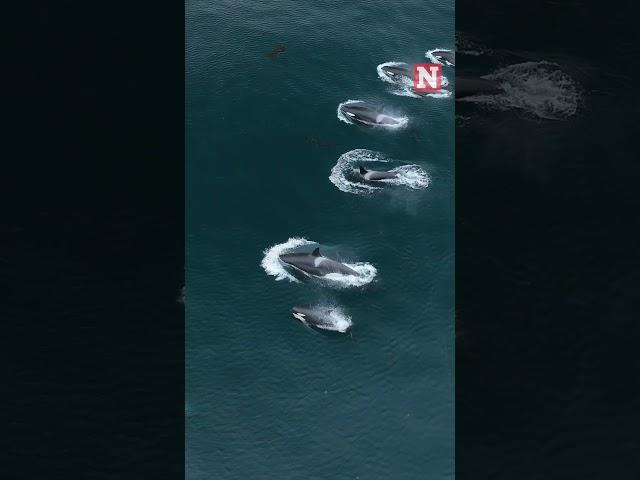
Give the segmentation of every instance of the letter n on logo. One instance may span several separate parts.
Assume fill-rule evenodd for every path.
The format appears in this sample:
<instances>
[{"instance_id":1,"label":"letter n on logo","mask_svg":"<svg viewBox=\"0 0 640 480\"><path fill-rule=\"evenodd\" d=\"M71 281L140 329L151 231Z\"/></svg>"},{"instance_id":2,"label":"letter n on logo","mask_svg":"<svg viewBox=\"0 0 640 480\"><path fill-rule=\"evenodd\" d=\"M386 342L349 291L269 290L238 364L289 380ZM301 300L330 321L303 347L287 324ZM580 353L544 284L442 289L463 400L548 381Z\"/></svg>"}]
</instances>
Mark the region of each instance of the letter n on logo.
<instances>
[{"instance_id":1,"label":"letter n on logo","mask_svg":"<svg viewBox=\"0 0 640 480\"><path fill-rule=\"evenodd\" d=\"M420 91L433 92L441 90L442 82L442 65L438 64L414 64L414 74L413 87L415 91Z\"/></svg>"}]
</instances>

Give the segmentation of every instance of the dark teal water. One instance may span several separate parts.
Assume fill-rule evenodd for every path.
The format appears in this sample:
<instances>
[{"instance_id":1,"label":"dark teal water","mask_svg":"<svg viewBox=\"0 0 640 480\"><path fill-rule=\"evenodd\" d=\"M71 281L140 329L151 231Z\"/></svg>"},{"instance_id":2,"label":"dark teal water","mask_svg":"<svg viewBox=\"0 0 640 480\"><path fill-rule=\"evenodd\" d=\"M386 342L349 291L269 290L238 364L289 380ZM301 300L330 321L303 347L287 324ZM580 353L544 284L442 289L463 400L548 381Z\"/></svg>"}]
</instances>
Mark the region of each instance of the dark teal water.
<instances>
[{"instance_id":1,"label":"dark teal water","mask_svg":"<svg viewBox=\"0 0 640 480\"><path fill-rule=\"evenodd\" d=\"M407 2L236 2L187 2L186 90L186 245L187 411L186 470L189 479L401 479L452 478L454 473L454 311L453 244L454 107L452 99L412 98L391 95L376 73L376 65L388 61L421 62L427 49L454 46L453 1L427 3L415 0ZM266 248L286 242L292 236L319 242L327 253L352 262L369 262L378 270L374 281L360 288L332 289L309 283L277 281L260 267ZM430 175L430 187L416 190L394 185L368 196L339 191L327 178L341 154L358 147L378 151L398 161L417 165ZM365 129L338 121L337 104L350 98L378 102L410 118L407 128L395 131ZM354 320L352 335L311 333L289 314L292 306L322 302L340 305ZM285 53L267 56L276 45L285 45Z\"/></svg>"}]
</instances>

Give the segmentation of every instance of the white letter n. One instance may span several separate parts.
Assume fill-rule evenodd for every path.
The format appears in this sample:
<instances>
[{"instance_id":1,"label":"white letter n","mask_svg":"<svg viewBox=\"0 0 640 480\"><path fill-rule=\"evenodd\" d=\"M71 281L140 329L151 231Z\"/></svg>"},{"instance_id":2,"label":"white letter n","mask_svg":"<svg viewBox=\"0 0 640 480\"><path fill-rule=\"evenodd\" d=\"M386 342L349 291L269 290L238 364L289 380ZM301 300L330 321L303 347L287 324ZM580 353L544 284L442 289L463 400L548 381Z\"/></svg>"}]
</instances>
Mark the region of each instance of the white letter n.
<instances>
[{"instance_id":1,"label":"white letter n","mask_svg":"<svg viewBox=\"0 0 640 480\"><path fill-rule=\"evenodd\" d=\"M429 66L429 72L424 66L418 65L418 81L417 88L422 89L427 89L425 82L428 83L430 88L434 90L438 88L437 81L438 66L434 65Z\"/></svg>"}]
</instances>

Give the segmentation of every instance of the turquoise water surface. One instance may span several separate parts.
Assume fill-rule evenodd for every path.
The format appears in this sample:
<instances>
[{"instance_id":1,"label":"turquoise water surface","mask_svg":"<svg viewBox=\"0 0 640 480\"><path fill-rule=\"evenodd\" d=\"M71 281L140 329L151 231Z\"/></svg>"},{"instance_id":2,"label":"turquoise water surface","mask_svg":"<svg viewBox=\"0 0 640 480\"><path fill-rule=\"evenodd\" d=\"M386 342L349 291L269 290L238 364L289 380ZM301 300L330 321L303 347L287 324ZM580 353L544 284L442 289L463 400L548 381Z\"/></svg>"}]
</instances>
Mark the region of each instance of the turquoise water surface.
<instances>
[{"instance_id":1,"label":"turquoise water surface","mask_svg":"<svg viewBox=\"0 0 640 480\"><path fill-rule=\"evenodd\" d=\"M399 479L453 478L454 474L454 106L452 98L416 98L394 95L378 76L376 66L386 61L423 62L426 49L454 47L454 2L346 2L276 1L269 2L189 1L186 5L186 188L186 323L187 327L186 472L189 479ZM265 253L279 251L292 237L319 243L325 255L365 267L367 282L299 282L275 272ZM339 159L352 158L355 166L372 158L345 153L362 148L390 161L379 168L405 168L426 176L427 182L384 185L383 190L350 189L329 176L339 170L348 179L350 166L335 170ZM352 98L384 105L388 112L408 118L407 127L391 131L350 125L337 119L337 105ZM354 323L350 334L313 332L291 316L293 305L318 304L338 306Z\"/></svg>"}]
</instances>

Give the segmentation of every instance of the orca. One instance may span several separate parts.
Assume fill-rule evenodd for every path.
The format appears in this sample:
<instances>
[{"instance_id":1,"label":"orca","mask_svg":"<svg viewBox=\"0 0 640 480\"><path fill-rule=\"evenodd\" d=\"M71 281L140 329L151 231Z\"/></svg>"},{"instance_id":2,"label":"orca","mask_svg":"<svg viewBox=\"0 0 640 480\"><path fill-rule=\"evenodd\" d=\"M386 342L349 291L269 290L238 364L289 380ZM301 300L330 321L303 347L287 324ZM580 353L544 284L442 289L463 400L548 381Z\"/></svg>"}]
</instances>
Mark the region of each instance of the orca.
<instances>
[{"instance_id":1,"label":"orca","mask_svg":"<svg viewBox=\"0 0 640 480\"><path fill-rule=\"evenodd\" d=\"M384 171L368 170L361 165L359 169L359 173L365 180L370 181L378 181L386 179L390 179L397 178L397 173L389 171Z\"/></svg>"},{"instance_id":2,"label":"orca","mask_svg":"<svg viewBox=\"0 0 640 480\"><path fill-rule=\"evenodd\" d=\"M328 258L321 255L319 246L310 253L295 253L283 254L279 256L280 261L286 266L310 276L318 277L322 277L328 274L335 273L346 275L351 275L358 276L357 272L346 265L342 263Z\"/></svg>"},{"instance_id":3,"label":"orca","mask_svg":"<svg viewBox=\"0 0 640 480\"><path fill-rule=\"evenodd\" d=\"M379 76L385 80L409 89L414 94L420 96L428 96L433 94L435 92L429 91L416 91L413 86L414 78L414 66L406 63L398 62L390 62L379 65L377 69ZM442 75L441 92L447 92L444 87L448 87L449 83L448 79Z\"/></svg>"},{"instance_id":4,"label":"orca","mask_svg":"<svg viewBox=\"0 0 640 480\"><path fill-rule=\"evenodd\" d=\"M391 116L383 113L382 108L374 106L362 101L358 101L340 105L340 111L342 115L354 123L366 126L376 126L395 127L403 125L406 121L406 119Z\"/></svg>"},{"instance_id":5,"label":"orca","mask_svg":"<svg viewBox=\"0 0 640 480\"><path fill-rule=\"evenodd\" d=\"M413 82L413 67L408 64L404 63L390 63L388 64L381 65L379 69L386 77L395 82L401 83L406 82Z\"/></svg>"},{"instance_id":6,"label":"orca","mask_svg":"<svg viewBox=\"0 0 640 480\"><path fill-rule=\"evenodd\" d=\"M426 56L436 63L439 63L451 67L455 67L455 52L449 50L442 49L438 50L435 50L427 52Z\"/></svg>"},{"instance_id":7,"label":"orca","mask_svg":"<svg viewBox=\"0 0 640 480\"><path fill-rule=\"evenodd\" d=\"M336 315L332 315L334 309L330 307L316 307L296 306L292 308L292 315L307 327L343 333L347 332L352 326L350 318L340 314Z\"/></svg>"},{"instance_id":8,"label":"orca","mask_svg":"<svg viewBox=\"0 0 640 480\"><path fill-rule=\"evenodd\" d=\"M492 95L504 93L504 90L497 82L479 77L460 77L456 76L455 95L456 98L462 98L474 95Z\"/></svg>"}]
</instances>

